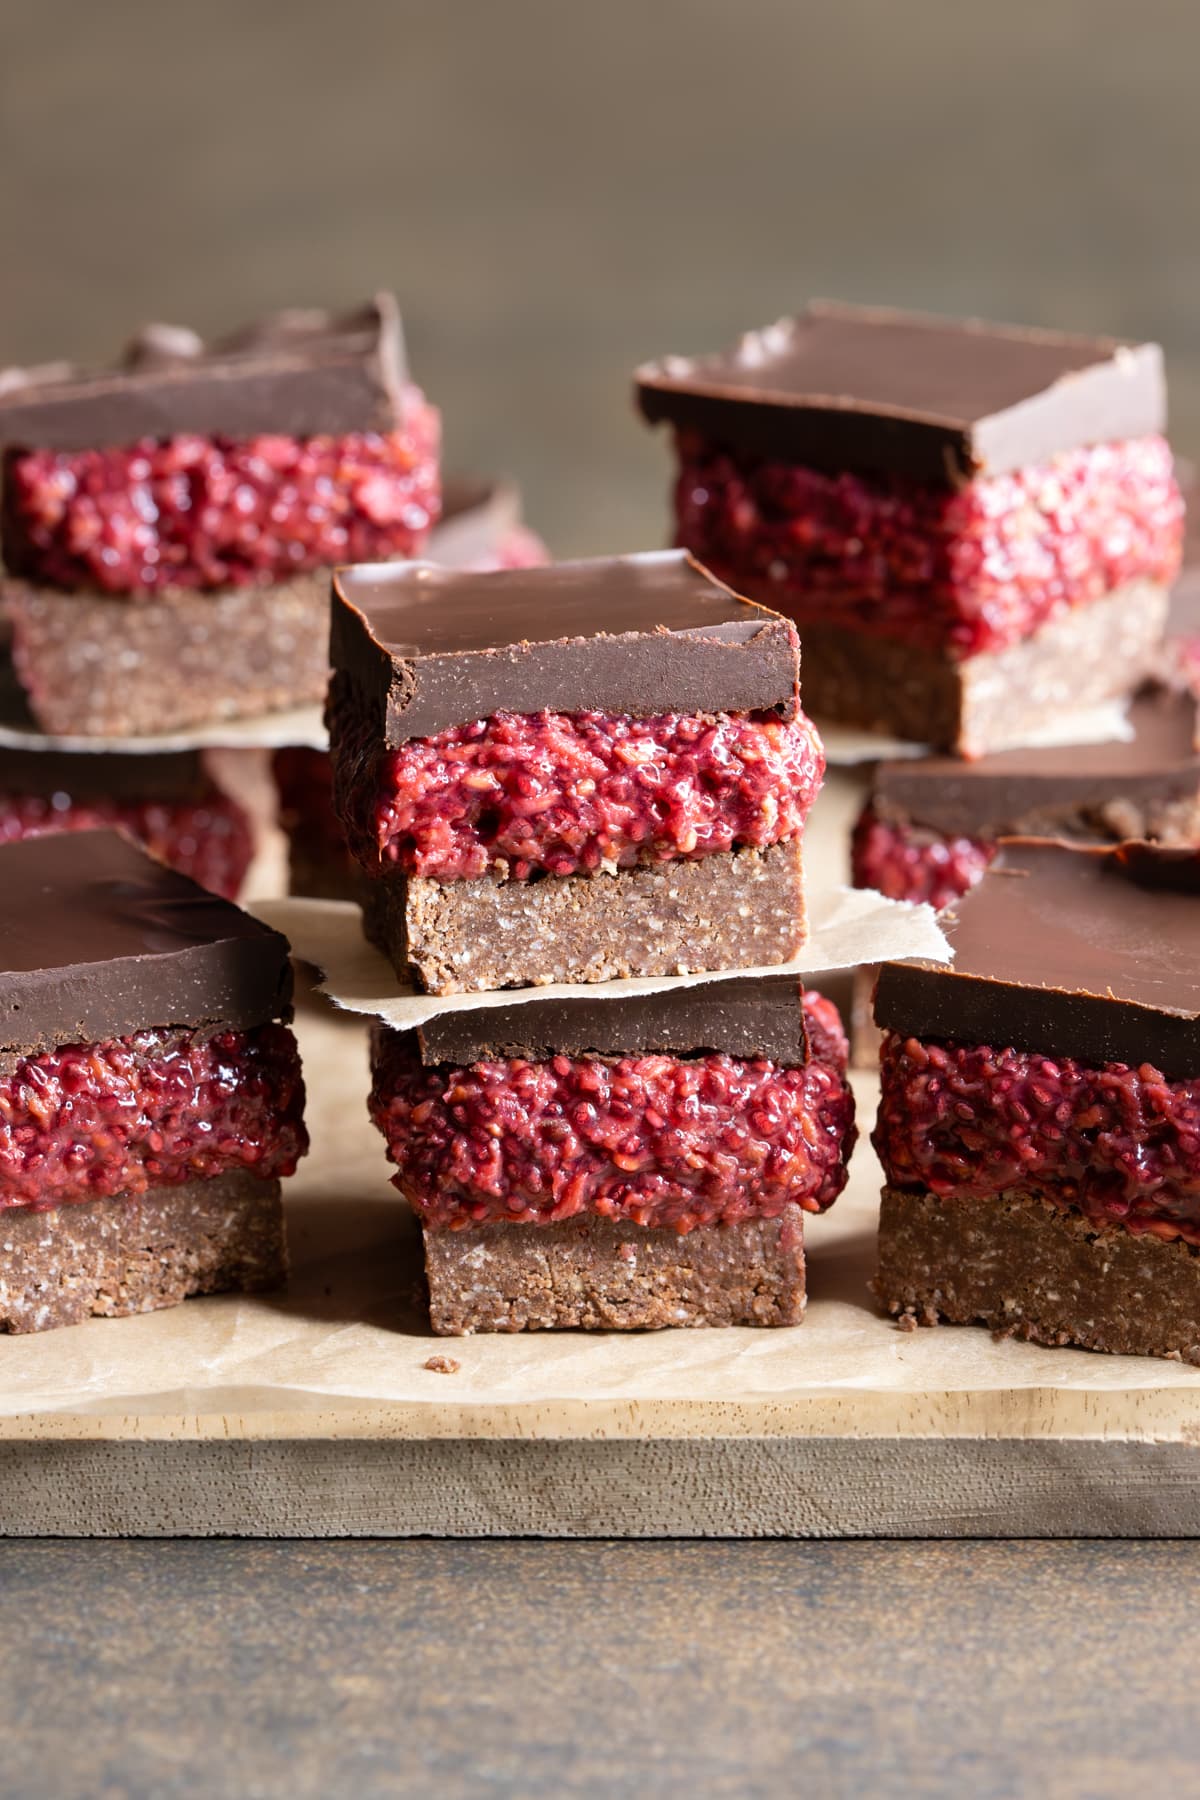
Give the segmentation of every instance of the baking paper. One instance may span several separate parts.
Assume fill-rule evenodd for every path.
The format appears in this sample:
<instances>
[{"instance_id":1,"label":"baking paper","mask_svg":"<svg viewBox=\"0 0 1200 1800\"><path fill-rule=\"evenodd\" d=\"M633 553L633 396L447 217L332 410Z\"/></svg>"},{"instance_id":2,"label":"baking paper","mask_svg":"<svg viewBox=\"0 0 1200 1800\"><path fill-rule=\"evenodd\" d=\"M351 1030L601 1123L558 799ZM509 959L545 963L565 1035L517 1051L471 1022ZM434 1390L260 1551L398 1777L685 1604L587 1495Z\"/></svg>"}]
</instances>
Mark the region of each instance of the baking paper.
<instances>
[{"instance_id":1,"label":"baking paper","mask_svg":"<svg viewBox=\"0 0 1200 1800\"><path fill-rule=\"evenodd\" d=\"M784 965L677 976L647 977L586 984L561 983L484 993L423 995L399 980L387 959L363 938L359 909L353 903L302 899L265 900L254 904L256 915L289 937L295 957L321 972L320 990L341 1010L368 1015L400 1028L414 1028L443 1013L507 1007L534 1000L617 999L719 982L734 977L844 969L867 963L910 958L949 960L948 945L931 907L889 900L872 891L839 887L810 901L810 942L798 956Z\"/></svg>"}]
</instances>

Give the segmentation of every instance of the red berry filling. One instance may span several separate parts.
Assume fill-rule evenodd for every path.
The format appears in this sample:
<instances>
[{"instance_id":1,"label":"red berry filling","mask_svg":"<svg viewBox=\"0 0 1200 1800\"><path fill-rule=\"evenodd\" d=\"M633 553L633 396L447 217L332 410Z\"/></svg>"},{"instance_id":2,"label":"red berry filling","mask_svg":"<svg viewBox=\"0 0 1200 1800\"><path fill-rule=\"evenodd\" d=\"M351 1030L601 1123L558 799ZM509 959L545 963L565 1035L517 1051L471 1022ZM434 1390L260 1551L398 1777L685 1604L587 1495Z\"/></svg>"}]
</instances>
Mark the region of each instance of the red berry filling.
<instances>
[{"instance_id":1,"label":"red berry filling","mask_svg":"<svg viewBox=\"0 0 1200 1800\"><path fill-rule=\"evenodd\" d=\"M986 1197L1015 1186L1032 1186L1049 1199L1098 1223L1200 1244L1200 1082L1168 1080L1149 1064L1090 1066L1070 1058L1055 1058L984 1046L922 1041L890 1034L882 1050L882 1098L873 1140L890 1184L926 1189L945 1199Z\"/></svg>"},{"instance_id":2,"label":"red berry filling","mask_svg":"<svg viewBox=\"0 0 1200 1800\"><path fill-rule=\"evenodd\" d=\"M309 1144L303 1121L304 1087L295 1039L284 1025L269 1024L246 1031L226 1031L208 1035L149 1030L126 1039L69 1046L18 1060L13 1073L0 1078L0 1208L45 1208L118 1195L139 1195L152 1186L173 1185L237 1169L265 1178L290 1176Z\"/></svg>"},{"instance_id":3,"label":"red berry filling","mask_svg":"<svg viewBox=\"0 0 1200 1800\"><path fill-rule=\"evenodd\" d=\"M1184 508L1166 441L1156 436L1071 450L1047 465L975 480L956 490L927 487L900 476L834 475L733 452L681 433L676 493L677 539L731 585L789 613L801 625L836 625L874 632L961 658L1021 641L1057 612L1096 600L1138 576L1167 584L1178 573Z\"/></svg>"},{"instance_id":4,"label":"red berry filling","mask_svg":"<svg viewBox=\"0 0 1200 1800\"><path fill-rule=\"evenodd\" d=\"M371 1112L401 1173L392 1179L428 1227L451 1230L486 1222L548 1224L584 1213L681 1231L779 1214L791 1203L813 1213L827 1208L843 1189L854 1136L854 1102L841 1068L815 1058L801 1069L713 1054L686 1061L667 1055L639 1055L607 1060L558 1056L547 1062L482 1062L469 1067L422 1067L404 1034L384 1031L376 1040ZM823 1042L819 1023L812 1045Z\"/></svg>"},{"instance_id":5,"label":"red berry filling","mask_svg":"<svg viewBox=\"0 0 1200 1800\"><path fill-rule=\"evenodd\" d=\"M356 857L372 873L390 865L444 882L496 873L517 880L537 873L562 876L769 845L799 836L824 772L824 754L813 725L801 714L788 724L769 713L703 716L667 714L641 719L595 713L499 714L388 750L381 747L356 704L353 686L335 677L331 690L331 726L338 746L334 774L335 803Z\"/></svg>"},{"instance_id":6,"label":"red berry filling","mask_svg":"<svg viewBox=\"0 0 1200 1800\"><path fill-rule=\"evenodd\" d=\"M74 800L64 791L50 796L0 792L0 844L51 833L120 826L160 860L225 898L236 899L254 853L254 836L250 820L240 805L213 786L204 795L184 801Z\"/></svg>"},{"instance_id":7,"label":"red berry filling","mask_svg":"<svg viewBox=\"0 0 1200 1800\"><path fill-rule=\"evenodd\" d=\"M875 889L891 899L928 903L939 911L963 896L980 879L995 854L995 843L963 836L946 837L922 827L883 820L868 805L855 823L851 843L852 880L855 887Z\"/></svg>"},{"instance_id":8,"label":"red berry filling","mask_svg":"<svg viewBox=\"0 0 1200 1800\"><path fill-rule=\"evenodd\" d=\"M263 584L330 565L410 556L420 550L440 511L439 415L416 389L409 389L400 430L302 439L268 435L242 441L191 435L81 452L10 450L4 464L4 557L10 571L46 586L120 594L149 594L165 588L214 589Z\"/></svg>"}]
</instances>

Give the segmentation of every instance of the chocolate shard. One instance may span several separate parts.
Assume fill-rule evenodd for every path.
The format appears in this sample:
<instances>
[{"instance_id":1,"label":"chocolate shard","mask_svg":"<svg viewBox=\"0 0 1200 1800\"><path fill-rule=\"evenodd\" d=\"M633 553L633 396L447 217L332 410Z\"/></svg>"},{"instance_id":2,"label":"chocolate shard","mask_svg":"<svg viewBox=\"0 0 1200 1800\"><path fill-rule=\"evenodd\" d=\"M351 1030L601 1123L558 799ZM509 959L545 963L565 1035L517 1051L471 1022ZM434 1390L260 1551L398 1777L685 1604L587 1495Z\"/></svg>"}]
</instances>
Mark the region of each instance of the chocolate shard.
<instances>
[{"instance_id":1,"label":"chocolate shard","mask_svg":"<svg viewBox=\"0 0 1200 1800\"><path fill-rule=\"evenodd\" d=\"M643 717L674 711L707 713L773 710L790 720L798 706L799 660L795 629L781 617L733 593L684 552L669 551L484 573L449 570L424 562L356 566L335 571L331 655L334 669L349 676L378 715L378 729L390 747L503 711L598 711Z\"/></svg>"},{"instance_id":2,"label":"chocolate shard","mask_svg":"<svg viewBox=\"0 0 1200 1800\"><path fill-rule=\"evenodd\" d=\"M729 447L830 471L894 472L942 486L1039 463L1075 446L1160 432L1165 424L1165 385L1160 347L887 310L815 302L800 315L748 334L726 352L700 357L673 356L641 366L635 375L637 403L649 423L664 422Z\"/></svg>"},{"instance_id":3,"label":"chocolate shard","mask_svg":"<svg viewBox=\"0 0 1200 1800\"><path fill-rule=\"evenodd\" d=\"M117 832L99 831L28 839L0 847L0 1049L34 1053L66 1043L86 1043L127 1036L152 1026L194 1028L219 1023L239 1030L291 1015L292 980L287 940L231 904L156 861Z\"/></svg>"},{"instance_id":4,"label":"chocolate shard","mask_svg":"<svg viewBox=\"0 0 1200 1800\"><path fill-rule=\"evenodd\" d=\"M547 1060L556 1055L613 1057L659 1053L688 1057L718 1052L743 1061L762 1057L784 1067L804 1066L808 1053L799 979L790 975L730 979L619 999L585 998L534 1000L511 1006L443 1012L429 1020L415 1033L423 1063L468 1065L481 1061L514 1059Z\"/></svg>"},{"instance_id":5,"label":"chocolate shard","mask_svg":"<svg viewBox=\"0 0 1200 1800\"><path fill-rule=\"evenodd\" d=\"M296 437L393 430L400 419L406 359L395 296L383 292L354 313L286 312L272 315L228 338L206 344L185 328L160 325L143 327L116 368L92 372L56 365L4 372L0 379L0 444L13 449L47 448L66 451L127 445L145 438L162 439L186 433L242 439L265 433Z\"/></svg>"},{"instance_id":6,"label":"chocolate shard","mask_svg":"<svg viewBox=\"0 0 1200 1800\"><path fill-rule=\"evenodd\" d=\"M875 990L875 1021L881 1029L919 1038L960 1041L1075 1058L1093 1065L1150 1063L1170 1080L1200 1075L1200 908L1196 902L1197 854L1148 845L1094 848L1036 839L1007 839L981 881L945 917L954 963L885 963Z\"/></svg>"},{"instance_id":7,"label":"chocolate shard","mask_svg":"<svg viewBox=\"0 0 1200 1800\"><path fill-rule=\"evenodd\" d=\"M944 756L888 761L877 765L870 801L880 816L912 823L946 835L996 836L1031 829L1033 819L1065 826L1071 816L1098 812L1115 801L1167 803L1200 796L1200 751L1197 747L1198 705L1192 696L1156 689L1135 699L1128 716L1134 733L1132 741L1000 751L971 761Z\"/></svg>"}]
</instances>

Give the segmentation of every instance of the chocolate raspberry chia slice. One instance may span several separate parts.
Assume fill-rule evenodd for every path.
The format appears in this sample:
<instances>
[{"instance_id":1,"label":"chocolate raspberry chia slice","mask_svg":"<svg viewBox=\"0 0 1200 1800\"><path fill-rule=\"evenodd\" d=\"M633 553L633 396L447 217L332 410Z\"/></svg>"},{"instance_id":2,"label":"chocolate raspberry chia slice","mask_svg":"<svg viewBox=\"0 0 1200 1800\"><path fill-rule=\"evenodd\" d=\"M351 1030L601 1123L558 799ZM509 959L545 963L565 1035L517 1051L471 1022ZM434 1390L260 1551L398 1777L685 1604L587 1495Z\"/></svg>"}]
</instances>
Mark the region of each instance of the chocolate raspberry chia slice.
<instances>
[{"instance_id":1,"label":"chocolate raspberry chia slice","mask_svg":"<svg viewBox=\"0 0 1200 1800\"><path fill-rule=\"evenodd\" d=\"M387 293L352 315L285 311L211 345L179 327L151 326L139 334L116 369L90 374L56 366L0 375L0 443L3 447L3 548L16 668L38 722L47 732L123 736L236 718L323 697L327 675L328 568L340 561L409 557L420 550L439 513L439 417L406 375L396 301Z\"/></svg>"},{"instance_id":2,"label":"chocolate raspberry chia slice","mask_svg":"<svg viewBox=\"0 0 1200 1800\"><path fill-rule=\"evenodd\" d=\"M363 910L368 935L428 991L439 993L772 965L788 960L805 942L800 839L825 766L819 739L799 706L797 643L791 623L735 595L681 551L479 574L419 564L342 569L335 575L329 719L336 809L351 848L368 877Z\"/></svg>"},{"instance_id":3,"label":"chocolate raspberry chia slice","mask_svg":"<svg viewBox=\"0 0 1200 1800\"><path fill-rule=\"evenodd\" d=\"M1165 391L1159 347L818 303L714 356L666 358L637 371L637 396L644 417L673 427L677 446L676 540L741 591L789 614L802 630L807 703L820 716L973 756L1028 740L1050 713L1087 707L1132 691L1157 668L1169 590L1179 565L1183 510L1165 438Z\"/></svg>"},{"instance_id":4,"label":"chocolate raspberry chia slice","mask_svg":"<svg viewBox=\"0 0 1200 1800\"><path fill-rule=\"evenodd\" d=\"M302 1072L291 1030L291 975L286 939L157 861L114 831L26 839L0 848L0 1331L21 1332L163 1308L194 1294L276 1286L286 1274L280 1185L307 1149Z\"/></svg>"},{"instance_id":5,"label":"chocolate raspberry chia slice","mask_svg":"<svg viewBox=\"0 0 1200 1800\"><path fill-rule=\"evenodd\" d=\"M732 979L633 999L575 998L444 1014L412 1032L376 1029L371 1110L398 1171L393 1181L413 1206L422 1224L433 1329L440 1334L561 1328L626 1329L735 1324L777 1326L800 1323L805 1305L803 1214L824 1211L842 1190L854 1137L854 1102L845 1078L846 1044L835 1009L817 994L802 995L795 976Z\"/></svg>"},{"instance_id":6,"label":"chocolate raspberry chia slice","mask_svg":"<svg viewBox=\"0 0 1200 1800\"><path fill-rule=\"evenodd\" d=\"M1200 1361L1200 852L1131 841L1111 849L1075 847L1043 840L1008 839L982 879L947 918L954 964L884 964L876 989L875 1018L883 1033L882 1094L874 1140L885 1174L876 1291L888 1310L926 1322L977 1322L1035 1342Z\"/></svg>"}]
</instances>

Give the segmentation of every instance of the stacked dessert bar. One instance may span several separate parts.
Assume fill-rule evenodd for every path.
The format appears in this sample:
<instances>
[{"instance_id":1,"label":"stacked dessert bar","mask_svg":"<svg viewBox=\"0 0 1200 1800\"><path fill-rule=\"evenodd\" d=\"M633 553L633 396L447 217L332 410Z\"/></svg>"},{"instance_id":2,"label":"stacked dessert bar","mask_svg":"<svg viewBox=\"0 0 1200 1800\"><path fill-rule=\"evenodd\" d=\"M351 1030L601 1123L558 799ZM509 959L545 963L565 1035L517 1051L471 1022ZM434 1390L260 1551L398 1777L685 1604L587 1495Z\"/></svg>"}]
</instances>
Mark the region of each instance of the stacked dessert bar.
<instances>
[{"instance_id":1,"label":"stacked dessert bar","mask_svg":"<svg viewBox=\"0 0 1200 1800\"><path fill-rule=\"evenodd\" d=\"M7 373L0 382L0 445L4 446L3 552L14 665L35 720L47 733L117 737L176 730L322 699L327 676L328 567L337 562L409 556L421 548L439 509L438 416L406 375L396 302L385 294L354 315L284 312L214 344L175 328L151 327L134 341L119 368L90 374L59 366Z\"/></svg>"},{"instance_id":2,"label":"stacked dessert bar","mask_svg":"<svg viewBox=\"0 0 1200 1800\"><path fill-rule=\"evenodd\" d=\"M436 995L584 982L590 993L442 1012L416 1030L376 1030L372 1112L423 1228L433 1324L437 1332L797 1323L804 1305L803 1212L823 1210L842 1188L854 1128L837 1013L786 972L613 994L613 979L781 965L805 942L800 840L824 768L820 743L799 705L797 642L790 623L731 593L681 551L486 574L447 571L430 565L339 570L335 579L330 726L336 808L365 878L364 925L401 973Z\"/></svg>"},{"instance_id":3,"label":"stacked dessert bar","mask_svg":"<svg viewBox=\"0 0 1200 1800\"><path fill-rule=\"evenodd\" d=\"M300 745L281 748L273 758L279 821L288 839L290 891L295 895L357 901L362 881L333 808L331 763L327 751ZM448 479L443 492L441 520L429 536L426 558L449 568L478 571L539 566L550 559L544 543L523 522L520 493L511 481Z\"/></svg>"},{"instance_id":4,"label":"stacked dessert bar","mask_svg":"<svg viewBox=\"0 0 1200 1800\"><path fill-rule=\"evenodd\" d=\"M820 303L711 357L670 357L639 369L636 393L645 418L673 426L677 446L676 539L734 587L790 615L802 630L806 700L815 715L971 756L1027 742L1054 716L1132 694L1159 666L1171 584L1178 569L1183 509L1164 432L1165 392L1159 348Z\"/></svg>"},{"instance_id":5,"label":"stacked dessert bar","mask_svg":"<svg viewBox=\"0 0 1200 1800\"><path fill-rule=\"evenodd\" d=\"M153 859L117 833L99 830L84 837L48 836L0 847L0 1331L20 1332L167 1307L192 1294L276 1286L286 1272L280 1184L305 1152L304 1091L296 1045L290 1031L291 977L287 940Z\"/></svg>"},{"instance_id":6,"label":"stacked dessert bar","mask_svg":"<svg viewBox=\"0 0 1200 1800\"><path fill-rule=\"evenodd\" d=\"M800 841L825 766L819 739L799 706L797 634L787 621L735 595L680 551L472 575L421 564L343 569L335 575L329 720L336 811L367 881L363 906L368 935L428 992L440 993L773 965L788 960L805 941Z\"/></svg>"},{"instance_id":7,"label":"stacked dessert bar","mask_svg":"<svg viewBox=\"0 0 1200 1800\"><path fill-rule=\"evenodd\" d=\"M1016 839L1008 841L949 921L954 964L885 964L876 989L876 1021L884 1033L881 1104L874 1139L885 1174L877 1290L888 1310L922 1323L980 1321L999 1332L1045 1343L1200 1361L1200 853L1132 842L1106 849Z\"/></svg>"}]
</instances>

